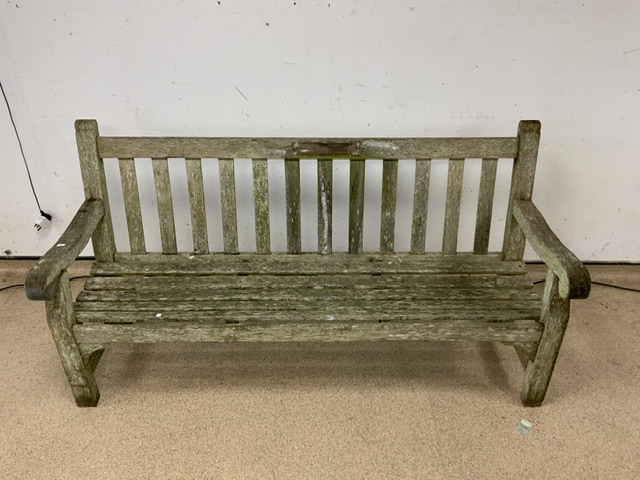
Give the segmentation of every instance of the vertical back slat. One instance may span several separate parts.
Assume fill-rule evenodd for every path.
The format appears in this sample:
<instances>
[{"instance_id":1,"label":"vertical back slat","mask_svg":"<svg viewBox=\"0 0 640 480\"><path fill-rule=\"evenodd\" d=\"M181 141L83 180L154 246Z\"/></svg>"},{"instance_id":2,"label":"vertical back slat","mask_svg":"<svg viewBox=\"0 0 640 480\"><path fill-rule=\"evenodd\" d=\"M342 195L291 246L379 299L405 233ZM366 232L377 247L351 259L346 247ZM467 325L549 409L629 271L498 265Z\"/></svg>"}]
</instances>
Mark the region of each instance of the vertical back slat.
<instances>
[{"instance_id":1,"label":"vertical back slat","mask_svg":"<svg viewBox=\"0 0 640 480\"><path fill-rule=\"evenodd\" d=\"M238 253L237 217L235 179L234 159L230 158L219 158L219 171L221 198L221 206L224 253Z\"/></svg>"},{"instance_id":2,"label":"vertical back slat","mask_svg":"<svg viewBox=\"0 0 640 480\"><path fill-rule=\"evenodd\" d=\"M380 252L389 253L394 251L395 227L395 220L397 191L398 163L398 159L383 159L383 170L381 208Z\"/></svg>"},{"instance_id":3,"label":"vertical back slat","mask_svg":"<svg viewBox=\"0 0 640 480\"><path fill-rule=\"evenodd\" d=\"M161 240L163 253L168 254L173 254L177 253L177 247L173 206L168 165L168 158L152 158L157 204L160 226Z\"/></svg>"},{"instance_id":4,"label":"vertical back slat","mask_svg":"<svg viewBox=\"0 0 640 480\"><path fill-rule=\"evenodd\" d=\"M285 179L286 201L287 242L287 252L293 254L301 252L301 234L300 211L300 163L299 159L285 159Z\"/></svg>"},{"instance_id":5,"label":"vertical back slat","mask_svg":"<svg viewBox=\"0 0 640 480\"><path fill-rule=\"evenodd\" d=\"M483 159L482 163L478 202L476 220L476 224L474 244L474 254L486 254L488 251L495 187L498 159Z\"/></svg>"},{"instance_id":6,"label":"vertical back slat","mask_svg":"<svg viewBox=\"0 0 640 480\"><path fill-rule=\"evenodd\" d=\"M445 212L443 240L443 253L457 253L457 247L461 202L462 192L462 186L464 167L464 159L455 159L449 159L447 190Z\"/></svg>"},{"instance_id":7,"label":"vertical back slat","mask_svg":"<svg viewBox=\"0 0 640 480\"><path fill-rule=\"evenodd\" d=\"M361 253L363 246L363 229L364 207L365 166L365 160L361 159L350 159L350 188L349 211L349 253Z\"/></svg>"},{"instance_id":8,"label":"vertical back slat","mask_svg":"<svg viewBox=\"0 0 640 480\"><path fill-rule=\"evenodd\" d=\"M505 233L503 245L504 260L521 260L524 254L525 242L524 235L513 218L512 209L514 200L530 200L532 196L539 143L541 123L536 120L523 121L519 122L518 135L518 154L513 166L511 189L505 227Z\"/></svg>"},{"instance_id":9,"label":"vertical back slat","mask_svg":"<svg viewBox=\"0 0 640 480\"><path fill-rule=\"evenodd\" d=\"M127 226L131 252L133 254L142 254L146 253L144 234L141 211L135 161L133 158L122 158L118 160L123 193Z\"/></svg>"},{"instance_id":10,"label":"vertical back slat","mask_svg":"<svg viewBox=\"0 0 640 480\"><path fill-rule=\"evenodd\" d=\"M331 159L317 159L318 191L318 201L317 205L318 211L317 219L318 223L318 253L323 254L330 254L332 251L332 191L333 169L333 163Z\"/></svg>"},{"instance_id":11,"label":"vertical back slat","mask_svg":"<svg viewBox=\"0 0 640 480\"><path fill-rule=\"evenodd\" d=\"M268 163L267 159L253 159L253 166L254 208L256 243L256 250L258 254L266 254L270 253L270 230L269 207L268 176Z\"/></svg>"},{"instance_id":12,"label":"vertical back slat","mask_svg":"<svg viewBox=\"0 0 640 480\"><path fill-rule=\"evenodd\" d=\"M98 199L103 202L104 214L92 235L92 244L96 260L103 262L112 262L116 249L105 174L103 160L98 156L97 145L97 139L99 135L98 126L96 120L76 120L75 124L77 144L86 199Z\"/></svg>"},{"instance_id":13,"label":"vertical back slat","mask_svg":"<svg viewBox=\"0 0 640 480\"><path fill-rule=\"evenodd\" d=\"M189 197L192 228L193 246L195 254L204 254L209 253L209 249L207 228L204 191L203 179L201 163L201 159L197 158L186 158L185 160Z\"/></svg>"},{"instance_id":14,"label":"vertical back slat","mask_svg":"<svg viewBox=\"0 0 640 480\"><path fill-rule=\"evenodd\" d=\"M428 210L429 188L431 161L430 159L416 159L415 179L412 222L411 243L410 252L416 254L421 254L425 252L427 218Z\"/></svg>"}]
</instances>

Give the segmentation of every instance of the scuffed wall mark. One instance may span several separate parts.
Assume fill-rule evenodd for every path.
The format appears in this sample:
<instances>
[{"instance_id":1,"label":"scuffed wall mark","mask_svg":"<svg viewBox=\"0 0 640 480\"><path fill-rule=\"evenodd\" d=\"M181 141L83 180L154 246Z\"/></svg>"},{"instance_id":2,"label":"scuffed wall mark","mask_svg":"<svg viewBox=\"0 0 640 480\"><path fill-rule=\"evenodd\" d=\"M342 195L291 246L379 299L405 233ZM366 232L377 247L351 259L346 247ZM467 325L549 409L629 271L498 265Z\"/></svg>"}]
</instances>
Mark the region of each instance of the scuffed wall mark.
<instances>
[{"instance_id":1,"label":"scuffed wall mark","mask_svg":"<svg viewBox=\"0 0 640 480\"><path fill-rule=\"evenodd\" d=\"M234 85L234 87L243 98L248 102L248 99L238 87Z\"/></svg>"},{"instance_id":2,"label":"scuffed wall mark","mask_svg":"<svg viewBox=\"0 0 640 480\"><path fill-rule=\"evenodd\" d=\"M626 51L623 52L623 54L627 54L636 52L640 51L640 47Z\"/></svg>"},{"instance_id":3,"label":"scuffed wall mark","mask_svg":"<svg viewBox=\"0 0 640 480\"><path fill-rule=\"evenodd\" d=\"M13 253L12 250L8 249L5 249L3 253L8 256L12 254Z\"/></svg>"}]
</instances>

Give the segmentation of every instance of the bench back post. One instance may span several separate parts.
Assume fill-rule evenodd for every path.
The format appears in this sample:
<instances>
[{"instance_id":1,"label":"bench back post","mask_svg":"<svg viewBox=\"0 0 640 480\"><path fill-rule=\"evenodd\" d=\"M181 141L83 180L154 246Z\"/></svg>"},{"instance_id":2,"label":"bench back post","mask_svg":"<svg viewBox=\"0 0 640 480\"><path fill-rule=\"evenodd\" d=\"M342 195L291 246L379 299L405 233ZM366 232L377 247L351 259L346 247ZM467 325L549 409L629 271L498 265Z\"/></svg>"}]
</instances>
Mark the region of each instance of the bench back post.
<instances>
[{"instance_id":1,"label":"bench back post","mask_svg":"<svg viewBox=\"0 0 640 480\"><path fill-rule=\"evenodd\" d=\"M93 234L92 239L94 254L97 260L103 262L109 262L113 261L116 249L105 175L103 160L98 156L97 139L99 135L97 122L93 120L84 120L80 119L75 121L76 138L86 199L98 199L102 201L104 209L104 215L98 224Z\"/></svg>"},{"instance_id":2,"label":"bench back post","mask_svg":"<svg viewBox=\"0 0 640 480\"><path fill-rule=\"evenodd\" d=\"M541 125L538 120L524 120L519 122L518 135L518 151L517 156L514 160L511 188L504 235L503 250L504 260L523 260L525 244L525 237L515 221L512 212L514 200L531 200L532 196L538 151Z\"/></svg>"}]
</instances>

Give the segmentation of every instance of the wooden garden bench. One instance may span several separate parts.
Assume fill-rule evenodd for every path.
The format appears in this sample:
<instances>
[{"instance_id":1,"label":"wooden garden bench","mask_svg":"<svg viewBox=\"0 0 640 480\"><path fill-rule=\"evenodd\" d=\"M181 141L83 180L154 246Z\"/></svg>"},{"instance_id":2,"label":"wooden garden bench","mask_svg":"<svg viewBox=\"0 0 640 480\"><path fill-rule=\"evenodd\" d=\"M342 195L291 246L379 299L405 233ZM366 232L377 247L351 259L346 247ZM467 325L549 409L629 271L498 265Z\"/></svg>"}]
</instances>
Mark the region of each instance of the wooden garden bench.
<instances>
[{"instance_id":1,"label":"wooden garden bench","mask_svg":"<svg viewBox=\"0 0 640 480\"><path fill-rule=\"evenodd\" d=\"M582 264L555 236L531 200L540 133L539 121L521 121L517 137L483 138L387 138L369 139L100 137L96 120L77 120L75 126L86 200L56 245L37 262L26 278L26 295L33 300L45 300L47 320L78 406L95 406L100 396L93 373L106 346L114 342L355 341L498 341L514 347L526 372L521 397L523 405L539 406L545 396L569 316L569 299L588 297L591 278ZM239 252L234 165L237 158L252 159L254 208L255 250ZM370 159L383 160L379 251L363 252L365 166ZM415 159L415 183L409 252L395 252L398 159ZM317 252L301 251L301 211L300 162L317 160ZM458 251L463 172L467 159L481 159L473 252ZM162 252L148 252L142 218L136 159L152 159ZM178 252L175 221L168 164L176 160L185 163L194 250ZM448 162L441 250L425 252L432 158ZM271 252L268 162L285 160L286 252ZM348 252L333 252L333 159L349 159ZM501 251L488 251L498 159L513 159L510 193ZM215 160L218 165L223 252L210 252L205 205L205 194L202 163ZM130 247L128 252L117 250L103 159L118 159ZM66 269L91 239L96 259L91 277L74 301ZM522 262L526 239L549 268L542 298L535 294Z\"/></svg>"}]
</instances>

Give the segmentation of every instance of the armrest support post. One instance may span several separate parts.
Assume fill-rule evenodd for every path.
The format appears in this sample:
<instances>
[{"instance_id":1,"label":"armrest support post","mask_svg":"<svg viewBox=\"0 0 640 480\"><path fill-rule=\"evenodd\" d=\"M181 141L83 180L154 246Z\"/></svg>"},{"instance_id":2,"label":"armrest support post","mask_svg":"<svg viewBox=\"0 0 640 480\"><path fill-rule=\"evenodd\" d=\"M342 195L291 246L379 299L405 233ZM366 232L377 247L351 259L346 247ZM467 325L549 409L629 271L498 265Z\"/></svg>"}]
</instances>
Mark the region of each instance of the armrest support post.
<instances>
[{"instance_id":1,"label":"armrest support post","mask_svg":"<svg viewBox=\"0 0 640 480\"><path fill-rule=\"evenodd\" d=\"M559 279L559 295L566 299L574 299L587 298L590 292L591 282L589 273L582 263L555 235L533 202L528 200L515 200L513 206L513 215L523 233L535 251Z\"/></svg>"},{"instance_id":2,"label":"armrest support post","mask_svg":"<svg viewBox=\"0 0 640 480\"><path fill-rule=\"evenodd\" d=\"M83 203L65 231L56 243L36 264L27 274L25 282L25 291L28 298L32 300L51 300L53 293L53 288L61 275L86 246L97 225L104 214L104 208L101 200L89 199Z\"/></svg>"}]
</instances>

